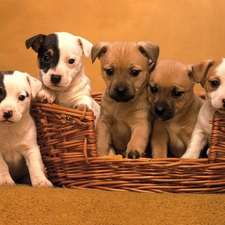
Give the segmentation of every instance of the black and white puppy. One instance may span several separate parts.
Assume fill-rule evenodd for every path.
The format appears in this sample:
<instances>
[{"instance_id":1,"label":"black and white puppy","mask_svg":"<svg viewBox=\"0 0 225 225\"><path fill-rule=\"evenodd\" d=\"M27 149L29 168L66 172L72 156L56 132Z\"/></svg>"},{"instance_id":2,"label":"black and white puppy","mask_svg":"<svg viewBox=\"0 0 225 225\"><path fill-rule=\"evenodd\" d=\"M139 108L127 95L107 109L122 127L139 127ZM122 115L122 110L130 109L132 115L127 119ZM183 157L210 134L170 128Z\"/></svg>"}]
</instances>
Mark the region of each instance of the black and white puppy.
<instances>
[{"instance_id":1,"label":"black and white puppy","mask_svg":"<svg viewBox=\"0 0 225 225\"><path fill-rule=\"evenodd\" d=\"M25 182L29 181L33 186L42 187L52 187L51 182L45 177L43 164L38 144L36 138L36 129L35 124L30 114L30 104L31 98L36 96L41 87L41 82L28 74L17 71L9 71L1 72L0 70L0 186L8 186L15 185L15 181Z\"/></svg>"},{"instance_id":2,"label":"black and white puppy","mask_svg":"<svg viewBox=\"0 0 225 225\"><path fill-rule=\"evenodd\" d=\"M42 102L54 103L71 108L76 108L82 105L87 105L89 109L93 110L97 121L100 111L100 107L91 96L91 90L90 81L84 73L84 68L82 59L83 55L89 58L93 44L81 37L72 35L72 34L65 32L57 32L48 35L40 34L27 39L25 43L27 48L33 47L31 48L38 54L39 79L43 84L42 88L37 95L37 99Z\"/></svg>"}]
</instances>

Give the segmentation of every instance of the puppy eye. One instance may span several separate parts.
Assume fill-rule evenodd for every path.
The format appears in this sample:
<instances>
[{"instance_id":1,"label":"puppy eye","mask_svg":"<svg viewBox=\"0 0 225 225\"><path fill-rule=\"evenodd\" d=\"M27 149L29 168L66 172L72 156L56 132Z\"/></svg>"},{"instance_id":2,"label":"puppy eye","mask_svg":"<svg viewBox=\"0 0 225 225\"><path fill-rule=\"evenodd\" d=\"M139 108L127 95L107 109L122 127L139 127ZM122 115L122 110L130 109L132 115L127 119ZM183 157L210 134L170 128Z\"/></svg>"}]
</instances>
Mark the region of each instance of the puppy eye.
<instances>
[{"instance_id":1,"label":"puppy eye","mask_svg":"<svg viewBox=\"0 0 225 225\"><path fill-rule=\"evenodd\" d=\"M114 71L111 67L110 69L105 69L105 73L106 71L107 76L110 76L114 75Z\"/></svg>"},{"instance_id":2,"label":"puppy eye","mask_svg":"<svg viewBox=\"0 0 225 225\"><path fill-rule=\"evenodd\" d=\"M47 64L50 63L50 56L49 55L45 55L42 57L42 61Z\"/></svg>"},{"instance_id":3,"label":"puppy eye","mask_svg":"<svg viewBox=\"0 0 225 225\"><path fill-rule=\"evenodd\" d=\"M172 96L175 98L180 98L183 94L183 92L174 90L172 92Z\"/></svg>"},{"instance_id":4,"label":"puppy eye","mask_svg":"<svg viewBox=\"0 0 225 225\"><path fill-rule=\"evenodd\" d=\"M68 61L69 64L72 64L76 61L74 59L70 58Z\"/></svg>"},{"instance_id":5,"label":"puppy eye","mask_svg":"<svg viewBox=\"0 0 225 225\"><path fill-rule=\"evenodd\" d=\"M138 70L131 70L130 75L136 77L140 74L140 71Z\"/></svg>"},{"instance_id":6,"label":"puppy eye","mask_svg":"<svg viewBox=\"0 0 225 225\"><path fill-rule=\"evenodd\" d=\"M26 97L27 96L21 95L17 98L21 101L24 101Z\"/></svg>"},{"instance_id":7,"label":"puppy eye","mask_svg":"<svg viewBox=\"0 0 225 225\"><path fill-rule=\"evenodd\" d=\"M217 80L214 80L210 81L210 83L211 87L216 88L220 85L220 82Z\"/></svg>"},{"instance_id":8,"label":"puppy eye","mask_svg":"<svg viewBox=\"0 0 225 225\"><path fill-rule=\"evenodd\" d=\"M150 88L150 92L153 94L156 94L158 91L157 87L153 86L148 87Z\"/></svg>"}]
</instances>

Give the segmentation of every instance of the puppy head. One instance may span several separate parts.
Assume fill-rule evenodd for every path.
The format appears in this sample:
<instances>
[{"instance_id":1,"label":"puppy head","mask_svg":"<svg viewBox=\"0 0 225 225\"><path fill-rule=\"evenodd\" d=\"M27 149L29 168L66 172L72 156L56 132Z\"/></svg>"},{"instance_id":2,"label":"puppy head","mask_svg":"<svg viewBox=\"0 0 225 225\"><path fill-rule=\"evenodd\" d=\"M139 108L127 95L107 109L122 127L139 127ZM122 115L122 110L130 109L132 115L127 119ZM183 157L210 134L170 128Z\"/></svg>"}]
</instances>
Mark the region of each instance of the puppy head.
<instances>
[{"instance_id":1,"label":"puppy head","mask_svg":"<svg viewBox=\"0 0 225 225\"><path fill-rule=\"evenodd\" d=\"M225 113L225 59L220 59L216 60L207 60L197 64L192 65L193 75L196 80L196 82L200 83L205 90L207 100L210 101L211 105L217 110L223 113Z\"/></svg>"},{"instance_id":2,"label":"puppy head","mask_svg":"<svg viewBox=\"0 0 225 225\"><path fill-rule=\"evenodd\" d=\"M156 44L149 42L116 42L112 43L104 42L100 42L93 46L91 55L93 63L97 57L100 59L101 63L102 76L106 84L108 93L111 98L118 102L126 102L134 98L139 95L147 83L149 72L153 69L158 57L159 53L159 48Z\"/></svg>"},{"instance_id":3,"label":"puppy head","mask_svg":"<svg viewBox=\"0 0 225 225\"><path fill-rule=\"evenodd\" d=\"M33 50L38 53L38 64L40 71L39 76L44 85L51 89L56 90L64 90L68 88L71 84L71 82L77 83L80 82L81 77L83 74L83 65L82 58L83 54L88 58L91 52L92 44L84 38L77 36L64 32L58 32L47 35L40 34L30 38L26 40L26 47L28 48L32 47Z\"/></svg>"},{"instance_id":4,"label":"puppy head","mask_svg":"<svg viewBox=\"0 0 225 225\"><path fill-rule=\"evenodd\" d=\"M150 104L150 113L156 118L163 121L168 120L172 118L179 112L183 109L188 107L192 102L193 97L194 93L193 92L193 88L195 83L191 71L191 67L175 61L165 60L159 60L156 65L154 71L150 74L148 86L148 100Z\"/></svg>"},{"instance_id":5,"label":"puppy head","mask_svg":"<svg viewBox=\"0 0 225 225\"><path fill-rule=\"evenodd\" d=\"M40 81L32 77L28 74L17 71L1 71L0 74L0 123L8 125L18 122L22 117L24 115L29 113L30 105L30 101L32 97L36 97L37 92L41 89L41 85L42 85Z\"/></svg>"}]
</instances>

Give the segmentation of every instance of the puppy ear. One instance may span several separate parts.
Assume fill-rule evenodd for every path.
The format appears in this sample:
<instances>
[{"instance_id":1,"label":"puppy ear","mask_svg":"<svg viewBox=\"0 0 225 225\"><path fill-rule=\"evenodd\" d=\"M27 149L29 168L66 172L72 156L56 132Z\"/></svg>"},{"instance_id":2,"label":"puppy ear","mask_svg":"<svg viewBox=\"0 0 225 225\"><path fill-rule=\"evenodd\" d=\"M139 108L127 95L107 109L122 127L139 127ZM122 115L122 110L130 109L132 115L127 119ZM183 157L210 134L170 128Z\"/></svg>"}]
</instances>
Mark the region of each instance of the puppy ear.
<instances>
[{"instance_id":1,"label":"puppy ear","mask_svg":"<svg viewBox=\"0 0 225 225\"><path fill-rule=\"evenodd\" d=\"M26 74L27 78L29 85L30 83L31 93L32 97L35 98L37 94L40 90L42 86L42 82L28 74L27 72Z\"/></svg>"},{"instance_id":2,"label":"puppy ear","mask_svg":"<svg viewBox=\"0 0 225 225\"><path fill-rule=\"evenodd\" d=\"M202 87L204 87L205 81L206 76L210 68L214 63L214 60L206 60L206 61L196 64L192 65L192 72L194 79L197 83L200 83Z\"/></svg>"},{"instance_id":3,"label":"puppy ear","mask_svg":"<svg viewBox=\"0 0 225 225\"><path fill-rule=\"evenodd\" d=\"M78 37L78 41L81 46L82 49L85 56L88 57L90 56L92 47L93 45L92 43L81 37Z\"/></svg>"},{"instance_id":4,"label":"puppy ear","mask_svg":"<svg viewBox=\"0 0 225 225\"><path fill-rule=\"evenodd\" d=\"M98 56L99 59L103 53L104 55L107 51L108 45L111 43L107 42L100 42L96 44L92 47L91 55L92 61L93 64L94 62Z\"/></svg>"},{"instance_id":5,"label":"puppy ear","mask_svg":"<svg viewBox=\"0 0 225 225\"><path fill-rule=\"evenodd\" d=\"M47 35L41 34L37 34L39 35L36 35L30 38L25 41L26 48L29 49L31 46L32 48L35 52L39 52L38 51L43 41L46 36Z\"/></svg>"},{"instance_id":6,"label":"puppy ear","mask_svg":"<svg viewBox=\"0 0 225 225\"><path fill-rule=\"evenodd\" d=\"M157 44L147 41L141 41L137 43L139 47L139 51L148 58L149 58L149 66L150 70L153 69L158 58L159 54L159 46Z\"/></svg>"}]
</instances>

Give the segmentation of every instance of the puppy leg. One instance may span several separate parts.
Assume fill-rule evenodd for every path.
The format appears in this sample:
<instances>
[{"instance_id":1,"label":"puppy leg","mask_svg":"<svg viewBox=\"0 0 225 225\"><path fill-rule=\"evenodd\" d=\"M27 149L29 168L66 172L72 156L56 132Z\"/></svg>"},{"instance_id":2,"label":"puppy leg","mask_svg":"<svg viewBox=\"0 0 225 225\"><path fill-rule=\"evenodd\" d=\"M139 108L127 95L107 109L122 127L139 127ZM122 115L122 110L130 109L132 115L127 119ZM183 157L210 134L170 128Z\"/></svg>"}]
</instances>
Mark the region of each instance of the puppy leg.
<instances>
[{"instance_id":1,"label":"puppy leg","mask_svg":"<svg viewBox=\"0 0 225 225\"><path fill-rule=\"evenodd\" d=\"M103 121L104 120L100 118L97 124L96 129L97 144L98 156L101 156L110 155L108 154L114 151L110 150L112 145L111 134L109 127L109 125Z\"/></svg>"},{"instance_id":2,"label":"puppy leg","mask_svg":"<svg viewBox=\"0 0 225 225\"><path fill-rule=\"evenodd\" d=\"M161 122L162 121L154 120L153 124L153 128L150 140L151 149L152 153L152 158L167 158L168 148L169 137L167 131Z\"/></svg>"},{"instance_id":3,"label":"puppy leg","mask_svg":"<svg viewBox=\"0 0 225 225\"><path fill-rule=\"evenodd\" d=\"M181 158L199 158L201 152L207 144L208 140L205 134L205 132L197 123L195 127L196 128L194 128L190 142L186 151Z\"/></svg>"},{"instance_id":4,"label":"puppy leg","mask_svg":"<svg viewBox=\"0 0 225 225\"><path fill-rule=\"evenodd\" d=\"M30 175L32 186L37 187L53 187L52 183L47 179L44 173L44 168L41 157L39 147L33 145L33 148L31 148L28 150L26 152L24 156L27 164Z\"/></svg>"},{"instance_id":5,"label":"puppy leg","mask_svg":"<svg viewBox=\"0 0 225 225\"><path fill-rule=\"evenodd\" d=\"M140 157L144 156L145 151L148 143L151 130L150 125L148 122L144 121L138 121L138 123L133 126L131 130L132 130L131 138L127 146L127 148L123 155L124 158L127 157L131 159L136 159Z\"/></svg>"},{"instance_id":6,"label":"puppy leg","mask_svg":"<svg viewBox=\"0 0 225 225\"><path fill-rule=\"evenodd\" d=\"M9 173L8 165L6 163L3 158L1 154L0 155L0 186L11 186L15 185L15 183L12 179Z\"/></svg>"},{"instance_id":7,"label":"puppy leg","mask_svg":"<svg viewBox=\"0 0 225 225\"><path fill-rule=\"evenodd\" d=\"M93 109L92 98L91 97L86 95L82 95L82 97L81 95L77 101L77 105L79 108L79 105L87 105L88 108L92 110Z\"/></svg>"}]
</instances>

